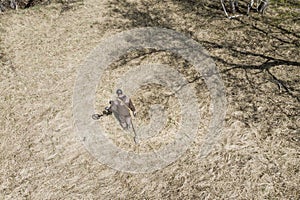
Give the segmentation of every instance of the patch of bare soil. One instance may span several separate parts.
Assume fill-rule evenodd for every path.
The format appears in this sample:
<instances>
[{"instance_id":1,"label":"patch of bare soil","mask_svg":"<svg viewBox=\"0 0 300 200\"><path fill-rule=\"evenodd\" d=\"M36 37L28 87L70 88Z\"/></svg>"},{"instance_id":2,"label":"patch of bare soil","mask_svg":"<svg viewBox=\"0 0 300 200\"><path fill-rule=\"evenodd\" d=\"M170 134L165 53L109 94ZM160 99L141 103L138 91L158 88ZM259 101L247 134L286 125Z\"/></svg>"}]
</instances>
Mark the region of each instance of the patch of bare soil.
<instances>
[{"instance_id":1,"label":"patch of bare soil","mask_svg":"<svg viewBox=\"0 0 300 200\"><path fill-rule=\"evenodd\" d=\"M0 199L166 199L299 199L300 167L300 130L299 111L300 85L299 81L300 67L299 57L300 49L299 3L295 2L289 6L278 4L271 4L264 18L255 13L232 20L226 19L220 5L211 1L147 0L117 0L95 1L87 0L64 3L54 3L44 6L38 6L23 10L9 10L0 15L0 110L2 118L0 122ZM76 134L72 116L72 102L73 88L80 65L103 38L124 30L147 26L168 28L181 32L197 41L207 49L218 67L225 86L227 102L227 112L221 140L209 156L198 160L197 156L207 132L211 114L209 92L202 78L188 62L177 56L167 52L145 51L129 53L109 67L99 85L96 105L100 112L114 93L115 87L114 83L123 71L138 65L157 62L176 68L195 87L202 116L196 140L182 157L162 170L147 174L131 174L116 171L100 163L86 151ZM109 130L113 127L117 134L109 136L117 145L125 149L139 152L158 148L168 142L180 121L180 115L175 97L169 94L167 89L156 85L140 88L138 94L131 96L138 110L137 123L147 123L150 119L147 109L153 104L159 103L164 106L169 120L165 127L165 131L136 147L130 137L125 137L111 116L100 119L99 123ZM246 5L242 2L240 11L245 11Z\"/></svg>"}]
</instances>

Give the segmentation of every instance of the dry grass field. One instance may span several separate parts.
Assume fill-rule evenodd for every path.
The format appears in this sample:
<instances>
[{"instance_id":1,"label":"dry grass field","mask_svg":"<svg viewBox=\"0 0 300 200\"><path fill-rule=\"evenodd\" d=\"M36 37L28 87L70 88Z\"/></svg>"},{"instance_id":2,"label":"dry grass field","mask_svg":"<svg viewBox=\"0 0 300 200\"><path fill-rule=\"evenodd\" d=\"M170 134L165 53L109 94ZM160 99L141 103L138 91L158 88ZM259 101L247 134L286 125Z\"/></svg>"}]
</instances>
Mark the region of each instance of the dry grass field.
<instances>
[{"instance_id":1,"label":"dry grass field","mask_svg":"<svg viewBox=\"0 0 300 200\"><path fill-rule=\"evenodd\" d=\"M0 14L0 144L0 199L296 199L300 199L300 58L300 18L299 3L291 4L271 4L264 17L252 12L249 18L244 15L236 19L226 19L220 5L212 1L180 0L110 0L100 1L84 0L82 1L63 1L46 5L39 5L27 9L9 10ZM97 161L85 148L76 133L73 119L72 106L73 90L79 67L103 38L125 30L148 26L167 28L180 32L193 39L206 48L215 62L224 83L227 101L227 110L221 139L208 156L200 159L197 157L206 134L211 114L209 92L203 80L188 62L167 52L135 52L114 63L105 73L105 79L100 81L102 87L98 88L96 106L100 112L114 92L114 83L123 71L132 66L154 62L174 66L195 86L202 117L196 139L187 151L175 162L162 169L152 173L134 174L117 171ZM171 95L167 101L162 95L169 92L165 89L155 85L140 89L145 93L131 96L138 110L137 123L150 121L147 110L151 104L161 103L168 109L170 122L162 133L141 144L139 151L151 151L146 144L150 142L159 147L169 140L181 114L175 108L176 100ZM128 150L137 150L128 137L124 138L119 127L114 129L117 133L109 136L117 145ZM107 130L116 123L111 115L99 120ZM245 10L245 4L241 3L241 9Z\"/></svg>"}]
</instances>

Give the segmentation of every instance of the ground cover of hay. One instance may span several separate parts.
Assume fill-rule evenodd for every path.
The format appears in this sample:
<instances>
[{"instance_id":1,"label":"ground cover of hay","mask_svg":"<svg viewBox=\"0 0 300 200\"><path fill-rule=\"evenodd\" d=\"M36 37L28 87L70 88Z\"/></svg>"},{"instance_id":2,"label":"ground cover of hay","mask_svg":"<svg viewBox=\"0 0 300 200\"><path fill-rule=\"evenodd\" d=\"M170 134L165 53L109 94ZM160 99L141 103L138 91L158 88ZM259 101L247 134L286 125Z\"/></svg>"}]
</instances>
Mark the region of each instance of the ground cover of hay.
<instances>
[{"instance_id":1,"label":"ground cover of hay","mask_svg":"<svg viewBox=\"0 0 300 200\"><path fill-rule=\"evenodd\" d=\"M163 199L299 199L300 162L299 77L299 44L299 10L271 7L264 19L253 13L251 18L243 17L236 20L227 20L219 8L208 2L181 1L171 0L164 1L108 0L101 2L88 0L75 2L66 5L56 4L15 11L9 11L0 16L0 109L1 115L0 128L0 199ZM197 88L198 101L203 115L197 138L191 147L179 160L162 170L149 174L131 174L116 171L96 161L94 157L88 153L75 133L72 116L72 102L73 88L79 67L90 51L94 49L102 38L124 30L146 26L158 26L182 32L196 40L208 50L218 67L225 85L228 107L222 137L218 145L208 157L200 160L195 159L206 132L209 119L209 94L203 81L194 74L191 66L183 60L163 52L142 53L138 56L131 55L110 67L106 77L101 83L107 83L105 92L97 91L97 95L104 95L103 99L110 98L113 91L113 86L110 81L116 79L120 69L114 66L123 65L123 70L131 66L156 61L178 67L181 72L190 80L197 80L190 83ZM141 123L150 119L141 101L147 99L146 105L165 100L154 94L158 91L162 94L168 92L161 88L143 88L146 93L132 97L138 108ZM132 148L132 143L127 139L111 136L121 148ZM108 117L100 120L104 126L109 126L113 119ZM100 112L107 102L99 99L96 103ZM178 113L176 109L169 115L176 122ZM171 106L177 103L171 98L166 106ZM168 130L176 129L176 125L170 126ZM142 150L148 150L145 144Z\"/></svg>"}]
</instances>

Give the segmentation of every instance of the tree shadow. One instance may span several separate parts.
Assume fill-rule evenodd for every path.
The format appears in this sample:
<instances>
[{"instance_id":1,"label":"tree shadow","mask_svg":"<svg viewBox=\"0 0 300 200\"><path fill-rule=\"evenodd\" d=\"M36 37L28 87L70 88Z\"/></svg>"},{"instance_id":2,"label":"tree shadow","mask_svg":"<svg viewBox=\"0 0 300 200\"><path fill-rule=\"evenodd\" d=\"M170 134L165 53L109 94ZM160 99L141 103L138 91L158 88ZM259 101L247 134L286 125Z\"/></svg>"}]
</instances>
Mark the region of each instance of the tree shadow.
<instances>
[{"instance_id":1,"label":"tree shadow","mask_svg":"<svg viewBox=\"0 0 300 200\"><path fill-rule=\"evenodd\" d=\"M283 43L289 44L289 45L297 47L300 47L300 35L296 32L291 31L283 27L279 24L274 23L273 21L269 19L265 19L261 20L257 18L251 18L255 21L245 21L238 18L234 20L236 20L240 22L242 24L246 26L250 27L255 31L257 31L271 38L271 39L275 39Z\"/></svg>"},{"instance_id":2,"label":"tree shadow","mask_svg":"<svg viewBox=\"0 0 300 200\"><path fill-rule=\"evenodd\" d=\"M254 94L257 92L267 97L268 101L273 101L273 97L271 92L261 88L261 86L269 83L277 85L278 90L276 94L281 98L294 102L294 108L299 100L300 93L299 82L295 74L299 70L300 62L297 60L300 54L299 45L300 36L285 20L289 22L300 20L294 12L283 19L279 16L267 15L263 17L257 13L252 13L249 17L245 15L240 18L229 20L225 16L219 1L175 0L169 0L162 3L157 0L142 1L138 3L126 0L110 0L108 4L109 9L108 15L114 19L109 22L113 28L122 29L126 29L149 26L167 28L182 32L202 44L210 53L220 70L226 85L235 86L238 90L243 89L247 90L248 85L254 90L249 91ZM287 117L296 117L297 113L292 112L291 110L285 111L282 107L284 104L277 106L281 113L285 113ZM203 27L207 31L207 35L203 37L199 34L199 29ZM293 77L280 77L283 75L282 71L286 71L286 73L292 73ZM181 14L175 19L169 12L175 12ZM242 14L246 8L246 4L242 2ZM200 77L193 79L193 82L197 81ZM159 3L162 7L156 7ZM240 74L242 70L243 75Z\"/></svg>"},{"instance_id":3,"label":"tree shadow","mask_svg":"<svg viewBox=\"0 0 300 200\"><path fill-rule=\"evenodd\" d=\"M110 17L123 19L128 20L126 26L127 28L152 26L159 27L169 28L171 27L169 21L171 21L167 18L163 18L163 20L161 20L161 12L162 11L153 9L150 12L150 6L146 3L148 2L142 1L141 3L145 9L139 9L138 5L136 3L127 1L128 0L111 0L108 4L109 11L108 14ZM111 22L114 23L116 22Z\"/></svg>"},{"instance_id":4,"label":"tree shadow","mask_svg":"<svg viewBox=\"0 0 300 200\"><path fill-rule=\"evenodd\" d=\"M291 60L278 58L259 53L248 51L243 50L239 50L233 46L224 45L208 41L198 41L202 44L207 47L212 48L222 49L226 49L227 53L229 53L238 59L244 56L251 56L255 60L262 60L257 64L249 64L230 62L227 60L217 56L211 56L216 62L221 63L225 66L229 66L225 69L221 69L221 73L226 73L233 70L240 69L258 71L260 71L255 74L266 72L270 77L271 81L275 83L278 87L281 92L283 90L293 98L300 102L299 93L300 95L300 89L296 89L292 86L288 86L286 82L281 79L271 72L271 69L275 67L285 67L300 68L300 62ZM293 84L297 84L296 82Z\"/></svg>"}]
</instances>

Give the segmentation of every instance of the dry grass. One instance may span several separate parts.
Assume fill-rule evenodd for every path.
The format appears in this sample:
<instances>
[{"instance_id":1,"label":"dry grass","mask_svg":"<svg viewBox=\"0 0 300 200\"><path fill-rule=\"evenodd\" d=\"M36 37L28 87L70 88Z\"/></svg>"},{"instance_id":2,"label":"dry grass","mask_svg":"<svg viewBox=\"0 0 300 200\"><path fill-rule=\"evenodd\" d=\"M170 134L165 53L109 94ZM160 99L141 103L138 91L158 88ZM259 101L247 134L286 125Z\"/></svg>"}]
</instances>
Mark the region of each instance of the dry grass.
<instances>
[{"instance_id":1,"label":"dry grass","mask_svg":"<svg viewBox=\"0 0 300 200\"><path fill-rule=\"evenodd\" d=\"M196 1L186 1L170 0L165 1L109 0L103 2L86 0L82 3L73 3L70 9L64 9L61 4L53 4L43 7L35 7L27 10L9 11L0 16L0 93L0 108L1 112L0 131L0 199L180 199L299 199L300 165L299 77L299 44L299 10L271 7L264 19L255 14L249 18L245 17L235 20L225 19L221 10L210 3L200 3ZM225 86L228 104L226 120L223 131L223 138L215 149L207 158L197 159L197 154L205 136L209 119L209 94L201 78L196 81L198 101L201 106L203 115L197 138L191 147L179 160L162 170L149 174L130 174L115 171L97 162L85 149L77 138L74 130L72 118L72 103L73 87L78 68L88 54L98 43L104 37L120 31L142 26L153 26L166 27L182 32L196 40L208 49L221 72ZM163 53L150 53L141 58L126 56L125 61L114 64L126 67L154 61L179 66L179 71L192 81L196 76L192 67L181 58ZM110 82L103 80L108 85L102 94L109 99L114 87ZM119 69L112 66L106 77L117 78ZM118 144L125 148L132 148L120 139ZM137 96L132 96L138 107L142 107ZM97 103L102 106L106 104L106 100ZM107 117L103 122L111 123Z\"/></svg>"}]
</instances>

